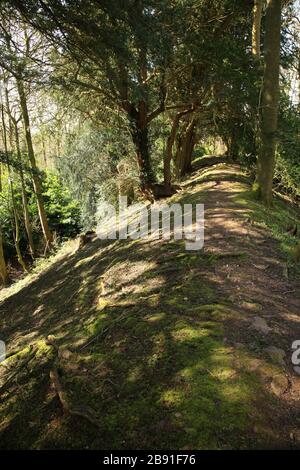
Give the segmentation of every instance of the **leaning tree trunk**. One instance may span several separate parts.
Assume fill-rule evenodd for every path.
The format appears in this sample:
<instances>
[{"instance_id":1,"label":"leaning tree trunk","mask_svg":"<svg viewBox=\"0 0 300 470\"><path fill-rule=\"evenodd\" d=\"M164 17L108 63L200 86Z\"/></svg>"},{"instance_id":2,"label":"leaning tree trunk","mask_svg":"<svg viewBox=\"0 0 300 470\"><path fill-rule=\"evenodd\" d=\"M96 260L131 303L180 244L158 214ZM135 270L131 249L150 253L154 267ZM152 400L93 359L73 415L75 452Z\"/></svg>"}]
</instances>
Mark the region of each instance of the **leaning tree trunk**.
<instances>
[{"instance_id":1,"label":"leaning tree trunk","mask_svg":"<svg viewBox=\"0 0 300 470\"><path fill-rule=\"evenodd\" d=\"M21 107L23 120L24 121L25 135L27 145L28 155L30 162L32 170L32 176L34 191L36 196L38 208L39 216L43 233L47 248L51 247L53 241L53 237L50 231L49 227L43 199L40 178L38 173L38 169L36 163L32 141L31 133L29 116L26 97L22 80L17 80L17 84Z\"/></svg>"},{"instance_id":2,"label":"leaning tree trunk","mask_svg":"<svg viewBox=\"0 0 300 470\"><path fill-rule=\"evenodd\" d=\"M264 0L254 0L253 15L252 38L252 52L255 57L259 59L261 54L261 30L262 12L263 8Z\"/></svg>"},{"instance_id":3,"label":"leaning tree trunk","mask_svg":"<svg viewBox=\"0 0 300 470\"><path fill-rule=\"evenodd\" d=\"M280 43L281 21L281 0L268 0L266 14L266 29L264 45L265 64L262 94L261 124L260 128L261 140L261 146L258 157L257 176L257 183L258 193L262 201L267 205L271 205L272 195L273 173L274 173L276 146L276 136L278 120L279 75L280 67Z\"/></svg>"}]
</instances>

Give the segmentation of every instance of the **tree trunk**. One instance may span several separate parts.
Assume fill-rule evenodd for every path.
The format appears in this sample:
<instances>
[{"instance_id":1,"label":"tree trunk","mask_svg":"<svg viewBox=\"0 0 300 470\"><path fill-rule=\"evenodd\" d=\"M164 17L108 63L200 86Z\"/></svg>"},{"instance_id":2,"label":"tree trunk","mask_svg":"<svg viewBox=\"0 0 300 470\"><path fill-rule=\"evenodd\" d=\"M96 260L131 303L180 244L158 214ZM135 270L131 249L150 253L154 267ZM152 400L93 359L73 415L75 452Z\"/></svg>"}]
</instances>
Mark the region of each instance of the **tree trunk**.
<instances>
[{"instance_id":1,"label":"tree trunk","mask_svg":"<svg viewBox=\"0 0 300 470\"><path fill-rule=\"evenodd\" d=\"M34 259L35 257L35 245L34 245L32 229L29 212L28 205L28 200L27 196L23 170L21 165L19 173L20 177L21 187L22 201L24 217L24 222L28 240L31 257ZM21 157L19 137L18 128L17 123L15 123L15 136L18 159L21 164Z\"/></svg>"},{"instance_id":2,"label":"tree trunk","mask_svg":"<svg viewBox=\"0 0 300 470\"><path fill-rule=\"evenodd\" d=\"M228 149L228 153L229 159L235 162L238 160L239 152L238 138L237 127L237 123L235 123L231 130L231 133L229 141Z\"/></svg>"},{"instance_id":3,"label":"tree trunk","mask_svg":"<svg viewBox=\"0 0 300 470\"><path fill-rule=\"evenodd\" d=\"M0 274L3 284L6 285L9 283L9 277L8 273L4 256L3 248L3 244L1 228L0 226Z\"/></svg>"},{"instance_id":4,"label":"tree trunk","mask_svg":"<svg viewBox=\"0 0 300 470\"><path fill-rule=\"evenodd\" d=\"M169 136L167 140L167 144L166 149L164 160L164 185L167 191L171 186L171 163L173 156L173 147L176 136L177 131L181 115L180 113L177 113L174 119L173 120L171 131Z\"/></svg>"},{"instance_id":5,"label":"tree trunk","mask_svg":"<svg viewBox=\"0 0 300 470\"><path fill-rule=\"evenodd\" d=\"M178 178L182 177L190 171L191 171L192 161L192 155L195 143L195 120L191 119L186 125L183 131L179 137L177 145L176 162L176 174Z\"/></svg>"},{"instance_id":6,"label":"tree trunk","mask_svg":"<svg viewBox=\"0 0 300 470\"><path fill-rule=\"evenodd\" d=\"M168 191L171 187L171 161L173 158L173 147L175 140L180 120L184 116L194 111L194 107L185 110L177 113L173 121L170 135L168 136L166 151L164 161L164 185Z\"/></svg>"},{"instance_id":7,"label":"tree trunk","mask_svg":"<svg viewBox=\"0 0 300 470\"><path fill-rule=\"evenodd\" d=\"M300 50L298 53L298 108L300 111Z\"/></svg>"},{"instance_id":8,"label":"tree trunk","mask_svg":"<svg viewBox=\"0 0 300 470\"><path fill-rule=\"evenodd\" d=\"M260 44L261 40L261 27L262 13L264 0L254 0L253 15L252 39L252 52L255 57L259 59L261 54L261 48Z\"/></svg>"},{"instance_id":9,"label":"tree trunk","mask_svg":"<svg viewBox=\"0 0 300 470\"><path fill-rule=\"evenodd\" d=\"M192 168L192 158L195 142L195 121L192 119L187 128L184 138L184 142L183 149L184 147L183 160L183 166L181 172L182 176L187 174L187 173L191 172Z\"/></svg>"},{"instance_id":10,"label":"tree trunk","mask_svg":"<svg viewBox=\"0 0 300 470\"><path fill-rule=\"evenodd\" d=\"M27 267L23 258L22 253L20 247L20 229L19 222L16 205L15 202L15 196L13 184L11 178L10 171L9 169L10 187L12 203L12 207L14 218L15 229L13 232L14 242L18 260L21 267L22 267L23 271L28 271Z\"/></svg>"},{"instance_id":11,"label":"tree trunk","mask_svg":"<svg viewBox=\"0 0 300 470\"><path fill-rule=\"evenodd\" d=\"M140 185L143 195L147 198L153 199L152 190L154 182L154 177L151 166L150 157L149 146L148 127L142 118L139 111L137 118L135 115L134 119L130 114L130 121L131 127L130 127L132 139L135 147L136 153L136 157L139 170Z\"/></svg>"},{"instance_id":12,"label":"tree trunk","mask_svg":"<svg viewBox=\"0 0 300 470\"><path fill-rule=\"evenodd\" d=\"M9 277L6 265L3 248L3 243L1 225L0 227L0 276L4 285L7 285L9 282ZM1 183L0 192L1 193L2 191L2 185ZM2 165L1 168L2 170Z\"/></svg>"},{"instance_id":13,"label":"tree trunk","mask_svg":"<svg viewBox=\"0 0 300 470\"><path fill-rule=\"evenodd\" d=\"M1 109L1 113L3 132L3 137L4 149L6 157L7 166L8 174L8 182L11 195L12 208L14 223L13 233L14 243L19 263L23 270L24 271L28 271L22 255L20 247L20 233L19 220L15 200L15 195L13 181L8 155L8 151L7 136L5 119L4 114L4 108L2 103ZM10 137L12 137L10 131ZM10 130L11 132L11 125Z\"/></svg>"},{"instance_id":14,"label":"tree trunk","mask_svg":"<svg viewBox=\"0 0 300 470\"><path fill-rule=\"evenodd\" d=\"M9 282L9 277L6 265L3 248L3 243L1 225L0 227L0 276L4 285L7 285ZM2 187L1 185L0 192L1 193L2 191Z\"/></svg>"},{"instance_id":15,"label":"tree trunk","mask_svg":"<svg viewBox=\"0 0 300 470\"><path fill-rule=\"evenodd\" d=\"M31 257L34 259L35 255L35 249L33 239L32 230L29 213L28 206L28 200L26 190L22 165L22 161L20 147L19 132L18 127L18 123L17 119L13 116L11 111L8 90L5 90L6 98L7 112L9 117L10 123L10 136L11 146L13 149L13 140L15 140L16 151L17 153L18 161L20 165L19 173L21 185L21 190L22 200L24 219L25 228L27 235ZM12 137L14 132L14 138Z\"/></svg>"},{"instance_id":16,"label":"tree trunk","mask_svg":"<svg viewBox=\"0 0 300 470\"><path fill-rule=\"evenodd\" d=\"M39 216L43 233L47 248L51 247L53 241L53 237L50 231L49 227L43 199L40 179L38 173L38 169L36 163L33 147L31 133L29 116L26 97L22 80L17 80L17 84L21 107L24 124L26 141L27 145L28 155L30 162L32 170L32 176L34 189L37 201Z\"/></svg>"},{"instance_id":17,"label":"tree trunk","mask_svg":"<svg viewBox=\"0 0 300 470\"><path fill-rule=\"evenodd\" d=\"M278 118L279 73L280 69L280 43L281 21L281 0L268 0L266 14L266 29L264 45L265 67L262 94L261 127L260 131L261 137L261 146L258 157L257 180L258 193L262 201L267 205L271 205L272 195L272 189L276 147L276 137Z\"/></svg>"},{"instance_id":18,"label":"tree trunk","mask_svg":"<svg viewBox=\"0 0 300 470\"><path fill-rule=\"evenodd\" d=\"M47 156L46 151L45 138L43 132L41 134L41 139L42 147L43 157L45 168L47 168Z\"/></svg>"}]
</instances>

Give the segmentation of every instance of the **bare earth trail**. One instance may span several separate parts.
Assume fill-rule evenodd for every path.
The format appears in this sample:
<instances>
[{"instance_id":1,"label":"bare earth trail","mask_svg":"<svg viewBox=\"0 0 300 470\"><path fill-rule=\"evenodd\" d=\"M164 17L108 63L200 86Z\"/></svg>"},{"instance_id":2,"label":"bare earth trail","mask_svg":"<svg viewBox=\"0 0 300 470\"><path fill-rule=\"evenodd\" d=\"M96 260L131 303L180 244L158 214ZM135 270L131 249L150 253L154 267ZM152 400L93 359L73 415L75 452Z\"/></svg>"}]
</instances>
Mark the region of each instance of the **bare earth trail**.
<instances>
[{"instance_id":1,"label":"bare earth trail","mask_svg":"<svg viewBox=\"0 0 300 470\"><path fill-rule=\"evenodd\" d=\"M77 253L69 253L58 259L36 278L16 292L10 288L0 294L0 338L6 342L9 353L21 351L8 359L0 369L0 448L30 448L155 449L300 448L300 377L293 370L291 359L291 343L300 338L300 295L299 282L288 270L285 256L269 231L251 218L251 213L240 200L248 187L239 167L221 164L195 171L182 187L182 191L166 202L205 203L205 247L199 252L187 252L182 241L127 241L105 242L97 240ZM89 408L98 424L94 426L87 420L64 412L49 377L54 360L58 368L62 385L72 406ZM59 358L54 357L53 348L44 342L48 335L52 335L60 350ZM36 348L34 357L26 364L30 343ZM19 374L10 378L19 367Z\"/></svg>"}]
</instances>

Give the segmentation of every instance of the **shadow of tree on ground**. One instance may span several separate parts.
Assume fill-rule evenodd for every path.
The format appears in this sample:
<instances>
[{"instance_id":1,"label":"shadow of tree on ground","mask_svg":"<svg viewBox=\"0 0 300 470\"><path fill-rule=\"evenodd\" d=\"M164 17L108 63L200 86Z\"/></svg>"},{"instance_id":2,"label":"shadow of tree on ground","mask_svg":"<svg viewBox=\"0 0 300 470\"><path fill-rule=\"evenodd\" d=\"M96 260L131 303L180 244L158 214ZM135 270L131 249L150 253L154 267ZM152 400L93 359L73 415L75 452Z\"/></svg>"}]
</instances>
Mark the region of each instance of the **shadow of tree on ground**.
<instances>
[{"instance_id":1,"label":"shadow of tree on ground","mask_svg":"<svg viewBox=\"0 0 300 470\"><path fill-rule=\"evenodd\" d=\"M288 301L282 296L288 285L282 277L281 257L276 242L261 228L247 224L246 211L234 201L233 195L245 190L236 180L234 167L222 176L219 171L208 178L187 180L184 191L171 199L183 203L206 202L206 241L204 251L186 252L183 241L95 241L80 251L53 264L35 280L0 304L1 337L11 350L16 348L21 350L30 344L39 344L39 353L6 389L0 400L0 448L34 448L149 449L207 449L282 448L297 447L298 443L290 441L290 433L295 431L295 420L299 414L299 381L292 377L290 368L274 364L263 351L270 343L288 350L292 337L300 333L299 302L294 298ZM60 347L71 351L71 356L60 363L62 383L73 403L92 407L99 418L99 429L82 419L64 415L56 395L50 385L49 374L53 361L51 350L45 346L44 340L49 335L54 335ZM272 330L267 337L251 328L251 320L263 312ZM288 375L287 388L274 395L271 385L275 376L282 379ZM244 256L232 256L232 251L243 252ZM18 360L12 358L13 367L18 367ZM4 382L8 375L1 368Z\"/></svg>"}]
</instances>

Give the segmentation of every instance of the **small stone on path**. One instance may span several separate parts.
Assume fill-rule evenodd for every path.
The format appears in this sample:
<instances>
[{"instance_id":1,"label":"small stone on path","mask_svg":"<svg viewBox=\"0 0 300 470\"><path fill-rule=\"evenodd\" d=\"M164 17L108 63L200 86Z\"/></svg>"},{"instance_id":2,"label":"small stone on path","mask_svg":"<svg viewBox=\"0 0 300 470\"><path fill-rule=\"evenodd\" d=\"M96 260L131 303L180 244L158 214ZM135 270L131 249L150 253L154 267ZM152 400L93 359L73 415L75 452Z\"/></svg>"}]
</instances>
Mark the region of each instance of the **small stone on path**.
<instances>
[{"instance_id":1,"label":"small stone on path","mask_svg":"<svg viewBox=\"0 0 300 470\"><path fill-rule=\"evenodd\" d=\"M263 318L256 316L253 321L252 326L253 328L262 333L265 334L269 333L271 330L271 329Z\"/></svg>"},{"instance_id":2,"label":"small stone on path","mask_svg":"<svg viewBox=\"0 0 300 470\"><path fill-rule=\"evenodd\" d=\"M273 379L271 383L271 389L276 396L279 397L283 394L288 390L289 384L287 377L283 375L276 375Z\"/></svg>"}]
</instances>

